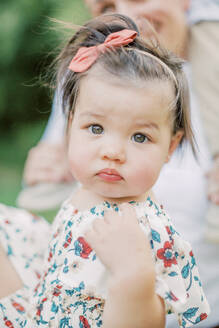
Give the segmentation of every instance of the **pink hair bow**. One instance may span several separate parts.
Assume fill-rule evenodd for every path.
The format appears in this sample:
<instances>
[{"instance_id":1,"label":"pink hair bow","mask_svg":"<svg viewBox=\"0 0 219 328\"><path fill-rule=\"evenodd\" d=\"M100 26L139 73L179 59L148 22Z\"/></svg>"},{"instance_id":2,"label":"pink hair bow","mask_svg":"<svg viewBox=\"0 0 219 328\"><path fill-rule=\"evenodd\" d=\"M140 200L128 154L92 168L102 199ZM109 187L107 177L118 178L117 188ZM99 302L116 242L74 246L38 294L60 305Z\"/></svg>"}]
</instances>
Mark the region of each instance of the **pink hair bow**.
<instances>
[{"instance_id":1,"label":"pink hair bow","mask_svg":"<svg viewBox=\"0 0 219 328\"><path fill-rule=\"evenodd\" d=\"M107 48L124 46L132 42L136 38L137 34L137 32L132 30L125 29L120 31L112 33L105 39L104 43L100 44L96 46L88 47L81 47L73 58L69 66L69 69L75 72L83 72L90 68L95 61L96 61L100 54L105 52Z\"/></svg>"}]
</instances>

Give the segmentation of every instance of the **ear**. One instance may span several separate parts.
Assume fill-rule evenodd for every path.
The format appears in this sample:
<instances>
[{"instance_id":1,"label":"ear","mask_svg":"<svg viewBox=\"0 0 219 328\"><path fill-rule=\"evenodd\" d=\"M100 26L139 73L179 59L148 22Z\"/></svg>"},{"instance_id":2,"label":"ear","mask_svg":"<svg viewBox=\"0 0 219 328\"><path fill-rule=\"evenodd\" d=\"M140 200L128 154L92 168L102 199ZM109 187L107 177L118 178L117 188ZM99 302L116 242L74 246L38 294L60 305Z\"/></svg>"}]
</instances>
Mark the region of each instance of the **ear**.
<instances>
[{"instance_id":1,"label":"ear","mask_svg":"<svg viewBox=\"0 0 219 328\"><path fill-rule=\"evenodd\" d=\"M185 133L181 130L178 131L174 134L176 135L173 135L171 139L167 158L165 162L167 163L170 159L173 153L176 149L180 143L181 140L184 134Z\"/></svg>"}]
</instances>

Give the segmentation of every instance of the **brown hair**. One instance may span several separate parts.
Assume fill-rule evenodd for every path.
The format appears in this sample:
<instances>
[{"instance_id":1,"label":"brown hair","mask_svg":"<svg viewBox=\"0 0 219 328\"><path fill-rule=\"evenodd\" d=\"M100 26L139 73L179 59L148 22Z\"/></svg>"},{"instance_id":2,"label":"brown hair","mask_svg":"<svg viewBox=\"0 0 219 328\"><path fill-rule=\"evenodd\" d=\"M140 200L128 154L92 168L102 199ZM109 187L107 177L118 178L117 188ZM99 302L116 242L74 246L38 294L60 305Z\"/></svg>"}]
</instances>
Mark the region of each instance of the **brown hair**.
<instances>
[{"instance_id":1,"label":"brown hair","mask_svg":"<svg viewBox=\"0 0 219 328\"><path fill-rule=\"evenodd\" d=\"M143 81L158 80L167 81L171 83L175 92L175 98L171 106L171 110L173 122L173 134L180 130L184 133L183 140L189 141L195 154L194 138L191 126L190 116L188 87L186 78L182 69L183 61L171 53L159 46L158 42L155 44L149 40L144 40L140 38L138 29L134 22L126 16L118 14L110 14L101 16L90 21L78 30L61 52L57 59L58 68L57 73L57 85L62 96L62 104L64 112L68 115L74 111L79 92L80 82L83 77L87 75L92 68L82 73L78 73L71 71L68 67L72 59L80 47L88 47L97 45L103 43L109 34L125 29L136 30L139 34L134 41L126 46L114 48L107 51L100 55L96 63L109 73L118 78L127 81Z\"/></svg>"}]
</instances>

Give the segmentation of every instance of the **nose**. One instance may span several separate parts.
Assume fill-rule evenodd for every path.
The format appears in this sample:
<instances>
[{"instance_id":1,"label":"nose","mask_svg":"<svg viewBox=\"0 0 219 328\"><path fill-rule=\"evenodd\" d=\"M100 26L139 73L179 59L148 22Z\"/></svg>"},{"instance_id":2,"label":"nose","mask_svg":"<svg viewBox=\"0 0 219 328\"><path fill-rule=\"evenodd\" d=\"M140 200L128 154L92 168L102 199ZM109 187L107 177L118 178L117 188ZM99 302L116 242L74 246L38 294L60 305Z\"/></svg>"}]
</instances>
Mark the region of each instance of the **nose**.
<instances>
[{"instance_id":1,"label":"nose","mask_svg":"<svg viewBox=\"0 0 219 328\"><path fill-rule=\"evenodd\" d=\"M123 164L126 160L126 154L125 147L121 141L113 139L111 139L104 143L102 150L101 148L101 159L106 161L115 162L119 164Z\"/></svg>"}]
</instances>

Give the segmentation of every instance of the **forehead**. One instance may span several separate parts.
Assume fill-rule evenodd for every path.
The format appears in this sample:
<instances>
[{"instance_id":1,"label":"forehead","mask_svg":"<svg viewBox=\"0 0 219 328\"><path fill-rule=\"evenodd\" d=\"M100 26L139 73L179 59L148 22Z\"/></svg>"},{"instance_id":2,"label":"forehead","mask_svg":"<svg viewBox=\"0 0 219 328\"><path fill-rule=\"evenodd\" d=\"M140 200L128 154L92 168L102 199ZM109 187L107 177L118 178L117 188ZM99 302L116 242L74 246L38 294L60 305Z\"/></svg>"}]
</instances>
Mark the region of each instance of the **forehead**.
<instances>
[{"instance_id":1,"label":"forehead","mask_svg":"<svg viewBox=\"0 0 219 328\"><path fill-rule=\"evenodd\" d=\"M122 119L127 117L132 118L139 118L152 117L158 120L169 117L170 108L174 98L173 90L170 82L159 80L145 81L140 84L129 83L121 80L117 77L113 77L106 73L104 77L96 76L90 73L88 76L84 77L80 83L79 95L77 101L75 114L76 116L80 115L84 112L87 112L95 114L99 113L106 117L111 116L117 116Z\"/></svg>"},{"instance_id":2,"label":"forehead","mask_svg":"<svg viewBox=\"0 0 219 328\"><path fill-rule=\"evenodd\" d=\"M120 9L120 13L122 9L122 7L123 4L129 5L127 4L134 4L139 5L147 3L156 3L156 8L163 7L164 7L168 4L166 4L166 0L85 0L85 1L90 8L93 9L98 9L98 7L100 11L103 6L109 7L109 10L115 10ZM171 2L171 6L178 5L183 5L190 1L186 0L168 0L168 2ZM103 8L106 9L108 8Z\"/></svg>"}]
</instances>

